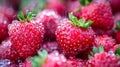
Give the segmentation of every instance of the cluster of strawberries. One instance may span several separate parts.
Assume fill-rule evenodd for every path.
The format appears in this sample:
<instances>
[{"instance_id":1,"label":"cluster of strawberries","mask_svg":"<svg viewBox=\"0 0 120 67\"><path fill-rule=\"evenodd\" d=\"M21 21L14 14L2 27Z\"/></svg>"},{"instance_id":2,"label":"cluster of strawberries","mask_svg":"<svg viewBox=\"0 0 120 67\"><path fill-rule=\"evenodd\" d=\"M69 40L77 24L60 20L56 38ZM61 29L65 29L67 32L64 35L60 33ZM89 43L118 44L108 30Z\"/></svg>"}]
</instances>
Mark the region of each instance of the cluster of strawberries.
<instances>
[{"instance_id":1,"label":"cluster of strawberries","mask_svg":"<svg viewBox=\"0 0 120 67\"><path fill-rule=\"evenodd\" d=\"M120 0L93 0L95 1L89 0L3 0L0 4L0 67L120 67L120 44L119 46L120 40Z\"/></svg>"}]
</instances>

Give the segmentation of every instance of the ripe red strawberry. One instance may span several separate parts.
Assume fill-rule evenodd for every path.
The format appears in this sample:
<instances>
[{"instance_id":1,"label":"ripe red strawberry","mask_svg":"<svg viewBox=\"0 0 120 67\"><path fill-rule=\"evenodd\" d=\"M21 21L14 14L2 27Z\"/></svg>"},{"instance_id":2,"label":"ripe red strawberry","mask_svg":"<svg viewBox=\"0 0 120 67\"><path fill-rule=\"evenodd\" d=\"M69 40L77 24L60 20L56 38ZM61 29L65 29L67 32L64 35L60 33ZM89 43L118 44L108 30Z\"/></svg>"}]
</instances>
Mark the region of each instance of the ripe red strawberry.
<instances>
[{"instance_id":1,"label":"ripe red strawberry","mask_svg":"<svg viewBox=\"0 0 120 67\"><path fill-rule=\"evenodd\" d=\"M19 58L19 57L18 53L17 53L12 45L13 45L10 40L11 39L7 39L5 40L4 40L0 46L0 59L9 59L14 62L14 61L17 62L17 61Z\"/></svg>"},{"instance_id":2,"label":"ripe red strawberry","mask_svg":"<svg viewBox=\"0 0 120 67\"><path fill-rule=\"evenodd\" d=\"M92 42L94 41L94 31L90 28L92 27L88 27L92 24L92 21L87 21L89 22L85 23L86 22L84 18L83 20L83 18L79 20L71 14L69 14L69 16L71 20L72 21L65 21L59 26L58 27L56 31L56 38L59 45L58 45L60 49L61 52L62 50L62 54L63 53L67 56L74 56L79 53L83 51L84 51L92 46Z\"/></svg>"},{"instance_id":3,"label":"ripe red strawberry","mask_svg":"<svg viewBox=\"0 0 120 67\"><path fill-rule=\"evenodd\" d=\"M54 10L59 14L63 16L64 16L65 12L65 7L63 3L59 0L47 0L47 4L46 9L50 9Z\"/></svg>"},{"instance_id":4,"label":"ripe red strawberry","mask_svg":"<svg viewBox=\"0 0 120 67\"><path fill-rule=\"evenodd\" d=\"M13 44L13 45L18 53L19 53L20 57L24 59L30 56L32 56L36 54L37 52L37 50L39 50L41 46L41 44L43 40L44 31L44 27L41 22L40 24L38 21L32 20L34 21L30 20L34 17L33 16L32 12L27 12L26 18L25 20L24 16L22 12L18 15L18 17L20 21L14 21L11 25L10 23L9 30L9 34L11 41Z\"/></svg>"},{"instance_id":5,"label":"ripe red strawberry","mask_svg":"<svg viewBox=\"0 0 120 67\"><path fill-rule=\"evenodd\" d=\"M87 67L120 67L119 61L117 57L114 55L109 54L105 52L100 52L102 53L96 53L93 58L89 59L87 63Z\"/></svg>"},{"instance_id":6,"label":"ripe red strawberry","mask_svg":"<svg viewBox=\"0 0 120 67\"><path fill-rule=\"evenodd\" d=\"M114 25L113 21L111 9L109 5L107 4L109 3L99 2L101 3L95 2L93 3L92 3L86 6L82 9L80 13L80 17L84 18L88 20L92 20L93 22L92 27L95 28L101 29L104 30L111 30L113 27L113 23Z\"/></svg>"},{"instance_id":7,"label":"ripe red strawberry","mask_svg":"<svg viewBox=\"0 0 120 67\"><path fill-rule=\"evenodd\" d=\"M55 32L57 28L57 27L60 22L61 17L55 12L51 10L43 10L43 11L39 13L36 17L36 19L43 23L43 24L45 28L45 33L44 37L45 35L44 39L48 41L53 40L55 40Z\"/></svg>"},{"instance_id":8,"label":"ripe red strawberry","mask_svg":"<svg viewBox=\"0 0 120 67\"><path fill-rule=\"evenodd\" d=\"M53 52L54 51L58 51L58 43L54 41L55 42L44 42L40 50L45 50L49 53Z\"/></svg>"},{"instance_id":9,"label":"ripe red strawberry","mask_svg":"<svg viewBox=\"0 0 120 67\"><path fill-rule=\"evenodd\" d=\"M102 45L105 50L106 51L108 52L112 47L113 49L113 47L116 43L116 42L113 38L106 35L101 35L103 36L99 36L95 38L94 42L94 46L98 47L99 46L101 45L101 47Z\"/></svg>"},{"instance_id":10,"label":"ripe red strawberry","mask_svg":"<svg viewBox=\"0 0 120 67\"><path fill-rule=\"evenodd\" d=\"M91 58L87 61L86 65L88 65L85 67L120 67L120 63L118 62L120 62L119 57L120 59L120 48L117 48L115 52L115 53L111 51L112 52L106 53L108 52L104 52L104 48L101 46L97 47L99 48L94 47L93 50L94 51L90 53L89 58ZM93 56L93 57L92 58L92 56Z\"/></svg>"}]
</instances>

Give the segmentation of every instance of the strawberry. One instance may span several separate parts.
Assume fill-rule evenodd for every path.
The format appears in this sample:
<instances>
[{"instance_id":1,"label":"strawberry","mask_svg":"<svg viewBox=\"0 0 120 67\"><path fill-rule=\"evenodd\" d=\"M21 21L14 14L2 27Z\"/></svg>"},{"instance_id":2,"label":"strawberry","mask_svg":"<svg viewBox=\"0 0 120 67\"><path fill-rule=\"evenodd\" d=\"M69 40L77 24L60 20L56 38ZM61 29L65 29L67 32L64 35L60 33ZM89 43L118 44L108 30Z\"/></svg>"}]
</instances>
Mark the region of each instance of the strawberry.
<instances>
[{"instance_id":1,"label":"strawberry","mask_svg":"<svg viewBox=\"0 0 120 67\"><path fill-rule=\"evenodd\" d=\"M65 21L59 25L56 31L56 38L59 45L58 45L61 52L67 56L74 56L83 51L84 51L92 46L92 42L94 41L94 32L90 26L92 23L92 21L87 21L89 22L85 23L86 22L84 18L83 18L79 20L74 16L71 14L69 14L69 17L71 21Z\"/></svg>"},{"instance_id":2,"label":"strawberry","mask_svg":"<svg viewBox=\"0 0 120 67\"><path fill-rule=\"evenodd\" d=\"M53 52L54 51L58 51L58 43L54 41L55 42L44 42L40 50L45 50L49 53Z\"/></svg>"},{"instance_id":3,"label":"strawberry","mask_svg":"<svg viewBox=\"0 0 120 67\"><path fill-rule=\"evenodd\" d=\"M9 26L9 35L12 43L18 53L19 53L20 57L24 59L30 56L31 56L35 55L40 48L43 40L44 30L44 26L42 24L35 20L32 21L31 19L33 18L34 14L31 13L33 12L27 12L26 18L25 18L23 13L21 11L18 16L18 17L20 21L15 21L11 24Z\"/></svg>"},{"instance_id":4,"label":"strawberry","mask_svg":"<svg viewBox=\"0 0 120 67\"><path fill-rule=\"evenodd\" d=\"M54 11L50 10L43 10L43 11L39 13L36 17L36 19L43 23L44 27L45 27L45 31L44 40L48 41L53 40L55 40L55 32L57 28L57 27L60 22L61 17Z\"/></svg>"},{"instance_id":5,"label":"strawberry","mask_svg":"<svg viewBox=\"0 0 120 67\"><path fill-rule=\"evenodd\" d=\"M103 53L98 53L94 55L94 57L89 60L88 61L88 66L91 67L119 67L120 66L118 58L114 55L111 55L105 52L101 52Z\"/></svg>"},{"instance_id":6,"label":"strawberry","mask_svg":"<svg viewBox=\"0 0 120 67\"><path fill-rule=\"evenodd\" d=\"M86 62L87 67L119 67L120 66L119 61L119 56L118 58L115 54L119 54L120 55L119 51L120 51L120 50L117 50L117 51L114 55L114 53L110 53L104 52L104 48L101 46L97 48L93 48L93 52L91 53L93 56L94 57L90 57L90 58L87 62L87 64Z\"/></svg>"},{"instance_id":7,"label":"strawberry","mask_svg":"<svg viewBox=\"0 0 120 67\"><path fill-rule=\"evenodd\" d=\"M103 36L99 36L95 38L94 42L94 46L98 47L98 46L102 45L100 46L104 46L103 47L107 53L112 47L113 49L113 47L116 43L116 42L113 38L106 35L101 35Z\"/></svg>"},{"instance_id":8,"label":"strawberry","mask_svg":"<svg viewBox=\"0 0 120 67\"><path fill-rule=\"evenodd\" d=\"M99 2L101 3L95 2L93 3L92 3L86 6L81 10L80 15L81 18L85 18L87 20L92 20L93 22L92 27L98 29L107 30L111 30L112 29L114 24L113 21L111 9L109 5L107 4L109 3Z\"/></svg>"},{"instance_id":9,"label":"strawberry","mask_svg":"<svg viewBox=\"0 0 120 67\"><path fill-rule=\"evenodd\" d=\"M18 53L17 53L12 45L13 45L10 40L9 38L5 40L4 40L0 46L0 59L9 59L14 62L14 61L17 62L17 61L19 58L19 57Z\"/></svg>"},{"instance_id":10,"label":"strawberry","mask_svg":"<svg viewBox=\"0 0 120 67\"><path fill-rule=\"evenodd\" d=\"M66 58L62 55L56 52L57 53L53 53L47 54L47 53L44 49L41 53L39 50L38 55L40 56L35 56L31 58L32 66L35 67L64 67L63 64L64 63L66 62Z\"/></svg>"}]
</instances>

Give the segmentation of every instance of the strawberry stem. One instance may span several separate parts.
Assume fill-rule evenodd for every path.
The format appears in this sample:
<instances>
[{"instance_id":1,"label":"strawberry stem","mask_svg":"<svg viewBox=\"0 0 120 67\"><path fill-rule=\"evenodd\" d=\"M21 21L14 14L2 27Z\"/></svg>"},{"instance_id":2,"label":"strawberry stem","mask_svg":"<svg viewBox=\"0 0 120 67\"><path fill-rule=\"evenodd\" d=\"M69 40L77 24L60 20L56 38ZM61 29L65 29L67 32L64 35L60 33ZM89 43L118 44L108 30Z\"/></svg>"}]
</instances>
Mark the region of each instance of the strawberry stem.
<instances>
[{"instance_id":1,"label":"strawberry stem","mask_svg":"<svg viewBox=\"0 0 120 67\"><path fill-rule=\"evenodd\" d=\"M26 11L26 17L25 17L23 12L20 12L17 16L19 20L23 22L28 22L26 21L30 22L30 20L34 18L36 15L37 14L34 14L31 12Z\"/></svg>"},{"instance_id":2,"label":"strawberry stem","mask_svg":"<svg viewBox=\"0 0 120 67\"><path fill-rule=\"evenodd\" d=\"M17 16L20 21L25 22L26 20L24 16L23 12L20 12Z\"/></svg>"},{"instance_id":3,"label":"strawberry stem","mask_svg":"<svg viewBox=\"0 0 120 67\"><path fill-rule=\"evenodd\" d=\"M73 14L71 13L69 13L69 17L71 21L75 26L87 29L87 28L91 26L93 22L90 20L87 22L86 22L85 18L82 18L78 20L77 17L73 16Z\"/></svg>"},{"instance_id":4,"label":"strawberry stem","mask_svg":"<svg viewBox=\"0 0 120 67\"><path fill-rule=\"evenodd\" d=\"M84 6L85 6L91 3L93 0L79 0L80 4Z\"/></svg>"}]
</instances>

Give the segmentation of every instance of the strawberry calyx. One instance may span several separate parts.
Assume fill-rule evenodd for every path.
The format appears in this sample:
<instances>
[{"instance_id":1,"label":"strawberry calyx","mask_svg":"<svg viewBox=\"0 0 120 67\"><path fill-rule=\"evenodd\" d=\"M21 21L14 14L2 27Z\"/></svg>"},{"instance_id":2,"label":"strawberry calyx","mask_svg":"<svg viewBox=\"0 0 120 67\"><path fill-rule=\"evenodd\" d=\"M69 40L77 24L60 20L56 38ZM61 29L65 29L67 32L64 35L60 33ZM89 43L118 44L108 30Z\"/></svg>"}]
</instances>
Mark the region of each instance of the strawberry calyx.
<instances>
[{"instance_id":1,"label":"strawberry calyx","mask_svg":"<svg viewBox=\"0 0 120 67\"><path fill-rule=\"evenodd\" d=\"M37 14L33 14L33 12L26 11L26 17L25 17L23 12L20 12L17 16L19 20L23 22L28 22L26 21L30 22L36 15Z\"/></svg>"},{"instance_id":2,"label":"strawberry calyx","mask_svg":"<svg viewBox=\"0 0 120 67\"><path fill-rule=\"evenodd\" d=\"M115 54L119 59L120 57L120 46L116 49Z\"/></svg>"},{"instance_id":3,"label":"strawberry calyx","mask_svg":"<svg viewBox=\"0 0 120 67\"><path fill-rule=\"evenodd\" d=\"M93 0L79 0L80 4L83 6L85 6L91 3Z\"/></svg>"},{"instance_id":4,"label":"strawberry calyx","mask_svg":"<svg viewBox=\"0 0 120 67\"><path fill-rule=\"evenodd\" d=\"M41 67L45 62L46 58L48 54L46 50L42 50L44 51L38 51L38 56L35 56L31 58L32 66L33 67Z\"/></svg>"},{"instance_id":5,"label":"strawberry calyx","mask_svg":"<svg viewBox=\"0 0 120 67\"><path fill-rule=\"evenodd\" d=\"M84 18L82 18L78 20L77 17L76 17L71 13L69 13L69 18L71 21L71 23L78 27L85 28L86 29L91 26L93 22L90 20L86 22L86 19Z\"/></svg>"},{"instance_id":6,"label":"strawberry calyx","mask_svg":"<svg viewBox=\"0 0 120 67\"><path fill-rule=\"evenodd\" d=\"M88 58L91 58L95 55L93 54L104 52L104 50L103 46L98 46L100 47L93 47L93 49L92 50L88 56Z\"/></svg>"},{"instance_id":7,"label":"strawberry calyx","mask_svg":"<svg viewBox=\"0 0 120 67\"><path fill-rule=\"evenodd\" d=\"M120 31L120 20L118 20L115 30L116 33L119 29Z\"/></svg>"}]
</instances>

